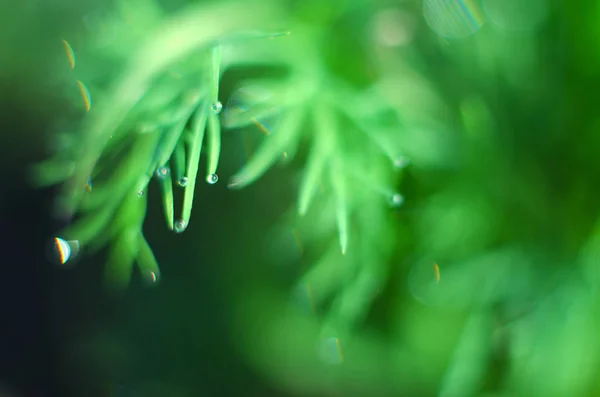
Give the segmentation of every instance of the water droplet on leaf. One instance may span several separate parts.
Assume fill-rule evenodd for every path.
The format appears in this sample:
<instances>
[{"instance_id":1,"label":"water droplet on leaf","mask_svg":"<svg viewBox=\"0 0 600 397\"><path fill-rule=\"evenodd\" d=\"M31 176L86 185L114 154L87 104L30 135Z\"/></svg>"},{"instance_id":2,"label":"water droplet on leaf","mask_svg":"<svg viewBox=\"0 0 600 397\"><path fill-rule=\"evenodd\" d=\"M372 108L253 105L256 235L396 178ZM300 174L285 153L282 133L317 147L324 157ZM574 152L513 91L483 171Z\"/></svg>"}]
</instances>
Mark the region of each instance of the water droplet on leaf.
<instances>
[{"instance_id":1,"label":"water droplet on leaf","mask_svg":"<svg viewBox=\"0 0 600 397\"><path fill-rule=\"evenodd\" d=\"M165 177L169 174L169 170L167 167L163 166L161 167L159 167L156 171L156 176L160 179L164 178Z\"/></svg>"},{"instance_id":2,"label":"water droplet on leaf","mask_svg":"<svg viewBox=\"0 0 600 397\"><path fill-rule=\"evenodd\" d=\"M160 275L159 272L155 271L147 271L145 275L146 282L151 285L156 284L158 283L160 279Z\"/></svg>"},{"instance_id":3,"label":"water droplet on leaf","mask_svg":"<svg viewBox=\"0 0 600 397\"><path fill-rule=\"evenodd\" d=\"M218 179L218 176L215 174L211 174L209 175L208 175L206 180L209 184L213 184L217 183Z\"/></svg>"},{"instance_id":4,"label":"water droplet on leaf","mask_svg":"<svg viewBox=\"0 0 600 397\"><path fill-rule=\"evenodd\" d=\"M63 265L72 260L77 256L80 250L80 244L78 240L72 240L68 241L63 239L59 237L56 237L52 240L50 254L50 258L55 264Z\"/></svg>"},{"instance_id":5,"label":"water droplet on leaf","mask_svg":"<svg viewBox=\"0 0 600 397\"><path fill-rule=\"evenodd\" d=\"M74 69L76 60L74 51L70 45L67 41L63 39L62 41L67 57L69 64L71 69Z\"/></svg>"},{"instance_id":6,"label":"water droplet on leaf","mask_svg":"<svg viewBox=\"0 0 600 397\"><path fill-rule=\"evenodd\" d=\"M174 227L174 231L177 233L182 233L187 228L187 224L185 220L179 220L175 223Z\"/></svg>"},{"instance_id":7,"label":"water droplet on leaf","mask_svg":"<svg viewBox=\"0 0 600 397\"><path fill-rule=\"evenodd\" d=\"M180 187L184 187L186 186L188 182L188 178L186 177L181 177L183 178L179 179L178 184Z\"/></svg>"},{"instance_id":8,"label":"water droplet on leaf","mask_svg":"<svg viewBox=\"0 0 600 397\"><path fill-rule=\"evenodd\" d=\"M219 114L221 111L223 107L223 106L220 101L218 101L211 105L211 110L215 113Z\"/></svg>"},{"instance_id":9,"label":"water droplet on leaf","mask_svg":"<svg viewBox=\"0 0 600 397\"><path fill-rule=\"evenodd\" d=\"M83 102L85 110L88 111L91 109L92 103L91 95L87 87L82 82L78 80L77 82L79 89Z\"/></svg>"}]
</instances>

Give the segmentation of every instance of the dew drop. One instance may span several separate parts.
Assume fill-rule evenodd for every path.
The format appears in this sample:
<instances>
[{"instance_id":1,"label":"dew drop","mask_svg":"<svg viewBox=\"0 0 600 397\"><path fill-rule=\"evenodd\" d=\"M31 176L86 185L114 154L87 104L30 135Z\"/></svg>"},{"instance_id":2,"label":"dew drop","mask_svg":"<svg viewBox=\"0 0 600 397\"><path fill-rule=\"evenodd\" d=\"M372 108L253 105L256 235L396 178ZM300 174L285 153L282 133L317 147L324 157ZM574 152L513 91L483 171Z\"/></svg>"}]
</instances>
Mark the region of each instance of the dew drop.
<instances>
[{"instance_id":1,"label":"dew drop","mask_svg":"<svg viewBox=\"0 0 600 397\"><path fill-rule=\"evenodd\" d=\"M174 231L177 233L181 233L184 232L187 227L187 224L185 220L179 220L175 223L174 227Z\"/></svg>"},{"instance_id":2,"label":"dew drop","mask_svg":"<svg viewBox=\"0 0 600 397\"><path fill-rule=\"evenodd\" d=\"M404 201L404 197L400 194L398 193L396 193L392 195L389 200L391 206L396 208L402 205Z\"/></svg>"},{"instance_id":3,"label":"dew drop","mask_svg":"<svg viewBox=\"0 0 600 397\"><path fill-rule=\"evenodd\" d=\"M223 107L222 103L219 101L218 101L211 105L211 109L214 113L219 114L221 111Z\"/></svg>"},{"instance_id":4,"label":"dew drop","mask_svg":"<svg viewBox=\"0 0 600 397\"><path fill-rule=\"evenodd\" d=\"M213 184L217 183L218 179L218 178L217 174L211 174L207 176L206 180L209 184Z\"/></svg>"},{"instance_id":5,"label":"dew drop","mask_svg":"<svg viewBox=\"0 0 600 397\"><path fill-rule=\"evenodd\" d=\"M167 167L163 166L161 167L159 167L156 171L156 176L160 179L164 178L165 177L169 174L169 170Z\"/></svg>"},{"instance_id":6,"label":"dew drop","mask_svg":"<svg viewBox=\"0 0 600 397\"><path fill-rule=\"evenodd\" d=\"M139 190L137 193L138 197L142 197L144 194L144 190Z\"/></svg>"},{"instance_id":7,"label":"dew drop","mask_svg":"<svg viewBox=\"0 0 600 397\"><path fill-rule=\"evenodd\" d=\"M74 51L70 45L67 41L63 39L62 41L69 63L71 69L74 69L76 60Z\"/></svg>"},{"instance_id":8,"label":"dew drop","mask_svg":"<svg viewBox=\"0 0 600 397\"><path fill-rule=\"evenodd\" d=\"M78 240L72 240L68 241L63 239L59 237L55 237L52 241L51 245L50 254L50 259L58 265L63 265L72 260L77 256L80 250L80 244Z\"/></svg>"},{"instance_id":9,"label":"dew drop","mask_svg":"<svg viewBox=\"0 0 600 397\"><path fill-rule=\"evenodd\" d=\"M188 182L188 178L187 177L183 177L179 179L178 184L180 187L184 187L187 186Z\"/></svg>"},{"instance_id":10,"label":"dew drop","mask_svg":"<svg viewBox=\"0 0 600 397\"><path fill-rule=\"evenodd\" d=\"M160 278L160 274L156 271L148 271L146 276L149 283L152 284L157 284Z\"/></svg>"},{"instance_id":11,"label":"dew drop","mask_svg":"<svg viewBox=\"0 0 600 397\"><path fill-rule=\"evenodd\" d=\"M78 80L77 82L79 89L83 102L85 110L88 111L91 109L92 103L91 95L84 83Z\"/></svg>"}]
</instances>

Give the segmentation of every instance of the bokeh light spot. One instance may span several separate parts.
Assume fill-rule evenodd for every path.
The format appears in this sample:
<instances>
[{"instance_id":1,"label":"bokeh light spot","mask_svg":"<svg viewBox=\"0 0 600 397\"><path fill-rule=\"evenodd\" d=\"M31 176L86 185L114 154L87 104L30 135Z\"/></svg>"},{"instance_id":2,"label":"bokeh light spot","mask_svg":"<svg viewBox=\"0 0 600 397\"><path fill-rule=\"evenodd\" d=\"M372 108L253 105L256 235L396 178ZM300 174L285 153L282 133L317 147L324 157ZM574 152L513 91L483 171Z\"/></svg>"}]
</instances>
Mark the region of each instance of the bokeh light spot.
<instances>
[{"instance_id":1,"label":"bokeh light spot","mask_svg":"<svg viewBox=\"0 0 600 397\"><path fill-rule=\"evenodd\" d=\"M484 18L478 6L474 0L424 0L423 5L423 12L426 22L433 31L442 37L452 39L468 37L478 31L484 25Z\"/></svg>"}]
</instances>

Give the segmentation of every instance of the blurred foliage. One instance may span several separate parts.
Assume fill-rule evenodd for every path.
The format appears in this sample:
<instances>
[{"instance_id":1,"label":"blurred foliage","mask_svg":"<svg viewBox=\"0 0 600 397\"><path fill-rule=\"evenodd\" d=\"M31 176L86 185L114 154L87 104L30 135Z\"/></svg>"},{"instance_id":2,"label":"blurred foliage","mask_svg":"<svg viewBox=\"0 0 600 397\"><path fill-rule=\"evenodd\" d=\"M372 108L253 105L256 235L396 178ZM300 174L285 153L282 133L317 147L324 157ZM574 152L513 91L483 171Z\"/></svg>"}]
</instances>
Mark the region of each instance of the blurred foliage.
<instances>
[{"instance_id":1,"label":"blurred foliage","mask_svg":"<svg viewBox=\"0 0 600 397\"><path fill-rule=\"evenodd\" d=\"M131 262L142 263L127 292L113 298L109 323L81 333L65 346L65 372L74 371L74 389L97 383L110 386L115 395L222 395L223 391L208 388L204 366L242 383L239 366L249 369L277 393L302 396L599 396L598 296L600 237L597 184L600 122L596 109L600 55L597 2L562 3L554 0L254 1L243 2L117 0L107 3L23 3L21 17L39 24L22 39L40 51L35 55L13 40L3 47L2 81L24 81L25 92L55 93L32 99L31 113L44 112L43 103L65 103L46 131L49 162L35 168L39 185L71 180L58 196L77 216L65 233L98 253L79 259L75 270L102 260L122 286L130 284ZM177 143L198 161L201 149L189 149L190 113L207 111L220 99L223 112L213 112L212 140L202 151L208 162L206 175L231 176L230 182L184 187L195 196L170 196L161 179L138 203L138 177L165 164L153 161L157 152L177 170L176 145L168 150L153 141L176 123ZM145 268L136 249L140 235L147 258L154 255L161 266L162 282L150 290L138 285ZM194 202L194 220L183 234L171 235L161 224L163 201L169 228L178 218L169 213L179 202L190 211ZM95 182L87 196L83 185L96 165L115 172ZM75 298L93 306L84 287L71 286L58 302ZM27 80L38 57L44 59L44 79ZM5 36L22 32L6 8ZM225 389L236 395L268 394L241 386ZM189 92L198 92L200 105L187 101ZM81 214L102 219L93 228ZM148 143L148 149L128 152L129 147ZM68 60L69 47L74 52L75 67Z\"/></svg>"}]
</instances>

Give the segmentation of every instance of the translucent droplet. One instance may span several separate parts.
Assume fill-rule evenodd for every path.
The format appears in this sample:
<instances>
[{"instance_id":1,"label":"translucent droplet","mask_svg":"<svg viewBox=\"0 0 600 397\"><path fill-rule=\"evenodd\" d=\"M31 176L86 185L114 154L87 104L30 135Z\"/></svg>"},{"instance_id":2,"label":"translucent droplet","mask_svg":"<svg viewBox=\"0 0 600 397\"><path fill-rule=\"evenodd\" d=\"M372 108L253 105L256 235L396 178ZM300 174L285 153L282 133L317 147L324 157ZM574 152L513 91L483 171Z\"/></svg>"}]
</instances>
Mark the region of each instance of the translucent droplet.
<instances>
[{"instance_id":1,"label":"translucent droplet","mask_svg":"<svg viewBox=\"0 0 600 397\"><path fill-rule=\"evenodd\" d=\"M156 176L160 179L164 178L165 177L169 174L169 170L167 167L163 166L161 167L159 167L156 171Z\"/></svg>"},{"instance_id":2,"label":"translucent droplet","mask_svg":"<svg viewBox=\"0 0 600 397\"><path fill-rule=\"evenodd\" d=\"M138 197L142 197L144 194L144 190L139 190L137 193Z\"/></svg>"},{"instance_id":3,"label":"translucent droplet","mask_svg":"<svg viewBox=\"0 0 600 397\"><path fill-rule=\"evenodd\" d=\"M69 43L65 40L63 39L62 41L67 57L71 69L74 69L76 60L74 52L72 48Z\"/></svg>"},{"instance_id":4,"label":"translucent droplet","mask_svg":"<svg viewBox=\"0 0 600 397\"><path fill-rule=\"evenodd\" d=\"M186 177L181 177L183 178L179 179L178 184L180 187L184 187L187 186L188 180L188 178Z\"/></svg>"},{"instance_id":5,"label":"translucent droplet","mask_svg":"<svg viewBox=\"0 0 600 397\"><path fill-rule=\"evenodd\" d=\"M209 184L213 184L217 183L218 179L218 176L215 174L211 174L207 176L206 180Z\"/></svg>"},{"instance_id":6,"label":"translucent droplet","mask_svg":"<svg viewBox=\"0 0 600 397\"><path fill-rule=\"evenodd\" d=\"M72 240L68 241L63 239L59 237L55 237L52 241L51 248L50 259L57 264L63 265L72 260L77 256L80 250L80 243L76 240Z\"/></svg>"},{"instance_id":7,"label":"translucent droplet","mask_svg":"<svg viewBox=\"0 0 600 397\"><path fill-rule=\"evenodd\" d=\"M81 95L83 100L84 106L86 111L90 111L92 103L91 95L89 91L85 85L80 81L78 80L77 82L79 89Z\"/></svg>"},{"instance_id":8,"label":"translucent droplet","mask_svg":"<svg viewBox=\"0 0 600 397\"><path fill-rule=\"evenodd\" d=\"M327 363L332 364L341 364L343 361L343 357L341 345L339 338L335 337L331 337L323 340L319 347L319 355L322 360Z\"/></svg>"},{"instance_id":9,"label":"translucent droplet","mask_svg":"<svg viewBox=\"0 0 600 397\"><path fill-rule=\"evenodd\" d=\"M398 193L394 193L390 198L390 204L391 206L396 208L402 205L404 201L404 197L400 194Z\"/></svg>"},{"instance_id":10,"label":"translucent droplet","mask_svg":"<svg viewBox=\"0 0 600 397\"><path fill-rule=\"evenodd\" d=\"M222 103L219 101L218 101L211 105L211 110L215 113L220 113L223 107Z\"/></svg>"},{"instance_id":11,"label":"translucent droplet","mask_svg":"<svg viewBox=\"0 0 600 397\"><path fill-rule=\"evenodd\" d=\"M182 233L187 228L187 224L185 220L179 220L175 223L174 227L174 231L177 233Z\"/></svg>"},{"instance_id":12,"label":"translucent droplet","mask_svg":"<svg viewBox=\"0 0 600 397\"><path fill-rule=\"evenodd\" d=\"M151 271L149 270L144 273L144 277L147 284L153 285L158 283L160 279L160 273L157 271Z\"/></svg>"}]
</instances>

